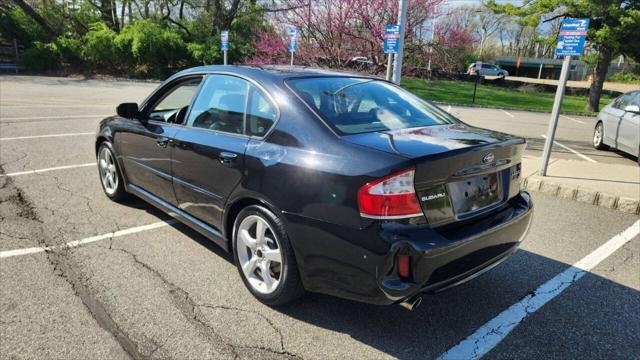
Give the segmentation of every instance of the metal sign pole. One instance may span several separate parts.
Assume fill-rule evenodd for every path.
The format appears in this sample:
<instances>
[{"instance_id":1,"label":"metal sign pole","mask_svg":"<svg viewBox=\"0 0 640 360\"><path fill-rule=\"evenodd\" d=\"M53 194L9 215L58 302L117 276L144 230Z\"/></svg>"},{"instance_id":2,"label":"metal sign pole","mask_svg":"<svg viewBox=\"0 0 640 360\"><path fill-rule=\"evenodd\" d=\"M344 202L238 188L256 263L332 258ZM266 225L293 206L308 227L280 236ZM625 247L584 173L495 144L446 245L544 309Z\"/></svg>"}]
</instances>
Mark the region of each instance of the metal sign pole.
<instances>
[{"instance_id":1,"label":"metal sign pole","mask_svg":"<svg viewBox=\"0 0 640 360\"><path fill-rule=\"evenodd\" d=\"M290 65L293 66L294 64L294 54L297 49L297 30L294 26L290 26L288 30L289 39Z\"/></svg>"},{"instance_id":2,"label":"metal sign pole","mask_svg":"<svg viewBox=\"0 0 640 360\"><path fill-rule=\"evenodd\" d=\"M568 77L569 69L571 58L570 56L565 56L563 62L559 81L556 93L550 121L543 153L540 171L540 176L546 176L548 164L554 139L556 129L562 102L564 97L565 89Z\"/></svg>"},{"instance_id":3,"label":"metal sign pole","mask_svg":"<svg viewBox=\"0 0 640 360\"><path fill-rule=\"evenodd\" d=\"M386 79L387 81L391 81L392 76L393 58L393 54L389 53L388 55L387 64Z\"/></svg>"},{"instance_id":4,"label":"metal sign pole","mask_svg":"<svg viewBox=\"0 0 640 360\"><path fill-rule=\"evenodd\" d=\"M403 58L404 39L406 26L407 10L408 0L400 0L399 5L398 24L400 27L400 31L398 41L398 50L395 56L395 61L393 75L393 82L399 85L401 81L402 66Z\"/></svg>"},{"instance_id":5,"label":"metal sign pole","mask_svg":"<svg viewBox=\"0 0 640 360\"><path fill-rule=\"evenodd\" d=\"M220 36L221 44L221 49L223 52L223 64L226 65L228 64L228 58L229 38L229 31L227 30L221 30Z\"/></svg>"}]
</instances>

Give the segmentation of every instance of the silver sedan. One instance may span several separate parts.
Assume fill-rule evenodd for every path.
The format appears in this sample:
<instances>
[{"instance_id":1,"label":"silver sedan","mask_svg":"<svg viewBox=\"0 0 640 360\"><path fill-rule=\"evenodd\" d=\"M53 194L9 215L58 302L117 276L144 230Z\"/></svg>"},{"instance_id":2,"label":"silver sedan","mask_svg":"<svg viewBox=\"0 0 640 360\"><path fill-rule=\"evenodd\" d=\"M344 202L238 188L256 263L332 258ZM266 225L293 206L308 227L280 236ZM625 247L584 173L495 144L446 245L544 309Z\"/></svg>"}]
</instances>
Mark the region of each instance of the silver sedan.
<instances>
[{"instance_id":1,"label":"silver sedan","mask_svg":"<svg viewBox=\"0 0 640 360\"><path fill-rule=\"evenodd\" d=\"M598 120L594 130L593 140L593 144L596 149L603 150L614 148L632 155L638 157L640 150L640 90L635 90L623 94L614 101L602 109L598 115Z\"/></svg>"}]
</instances>

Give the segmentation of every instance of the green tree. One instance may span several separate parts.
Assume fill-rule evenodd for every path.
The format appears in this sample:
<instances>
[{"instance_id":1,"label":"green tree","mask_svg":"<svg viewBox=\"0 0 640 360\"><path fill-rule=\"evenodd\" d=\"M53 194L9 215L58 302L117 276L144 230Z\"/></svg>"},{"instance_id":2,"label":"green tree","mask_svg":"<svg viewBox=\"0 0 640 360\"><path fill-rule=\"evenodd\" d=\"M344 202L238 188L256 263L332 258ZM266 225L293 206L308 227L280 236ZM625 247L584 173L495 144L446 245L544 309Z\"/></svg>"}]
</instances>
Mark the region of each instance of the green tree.
<instances>
[{"instance_id":1,"label":"green tree","mask_svg":"<svg viewBox=\"0 0 640 360\"><path fill-rule=\"evenodd\" d=\"M590 18L590 28L588 32L588 40L598 50L598 56L594 72L594 77L590 88L586 109L590 111L599 111L599 102L608 69L614 54L622 54L640 62L640 43L638 39L640 32L640 0L535 0L525 1L523 6L518 6L511 4L498 4L496 0L487 0L487 6L496 12L520 17L522 23L533 26L538 26L541 22L545 22L560 18Z\"/></svg>"}]
</instances>

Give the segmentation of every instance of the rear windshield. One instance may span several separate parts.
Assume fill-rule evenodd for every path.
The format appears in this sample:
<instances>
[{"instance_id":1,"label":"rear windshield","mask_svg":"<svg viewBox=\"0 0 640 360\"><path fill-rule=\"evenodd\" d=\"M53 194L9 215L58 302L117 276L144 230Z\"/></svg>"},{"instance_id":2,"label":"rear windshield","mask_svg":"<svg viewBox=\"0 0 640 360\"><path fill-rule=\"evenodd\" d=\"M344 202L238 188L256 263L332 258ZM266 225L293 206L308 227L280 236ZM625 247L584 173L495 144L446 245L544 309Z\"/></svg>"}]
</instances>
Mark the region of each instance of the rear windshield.
<instances>
[{"instance_id":1,"label":"rear windshield","mask_svg":"<svg viewBox=\"0 0 640 360\"><path fill-rule=\"evenodd\" d=\"M336 130L342 134L355 134L369 132L402 129L437 125L450 124L458 122L454 117L405 90L383 81L363 78L335 77L324 77L320 78L308 78L292 79L287 82L299 96L311 107L315 110Z\"/></svg>"}]
</instances>

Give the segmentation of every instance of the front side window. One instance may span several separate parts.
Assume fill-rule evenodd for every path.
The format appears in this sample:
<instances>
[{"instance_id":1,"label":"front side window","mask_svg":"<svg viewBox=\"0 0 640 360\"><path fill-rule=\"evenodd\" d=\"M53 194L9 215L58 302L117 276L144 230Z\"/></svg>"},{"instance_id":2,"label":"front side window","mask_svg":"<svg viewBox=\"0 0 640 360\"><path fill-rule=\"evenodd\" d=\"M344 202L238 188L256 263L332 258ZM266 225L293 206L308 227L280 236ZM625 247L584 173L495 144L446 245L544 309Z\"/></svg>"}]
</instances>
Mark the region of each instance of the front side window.
<instances>
[{"instance_id":1,"label":"front side window","mask_svg":"<svg viewBox=\"0 0 640 360\"><path fill-rule=\"evenodd\" d=\"M631 92L632 93L628 93L624 94L617 99L615 101L613 106L619 109L624 110L626 106L630 104L633 97L634 97L635 93Z\"/></svg>"},{"instance_id":2,"label":"front side window","mask_svg":"<svg viewBox=\"0 0 640 360\"><path fill-rule=\"evenodd\" d=\"M324 77L322 78L309 78L293 79L288 81L293 90L333 128L343 134L351 134L449 124L459 122L454 117L403 89L379 80L360 78L338 77Z\"/></svg>"},{"instance_id":3,"label":"front side window","mask_svg":"<svg viewBox=\"0 0 640 360\"><path fill-rule=\"evenodd\" d=\"M184 117L199 86L202 80L202 77L196 77L179 83L165 93L150 109L148 116L150 120L170 122L178 122L182 123L182 119L176 119L181 115Z\"/></svg>"}]
</instances>

